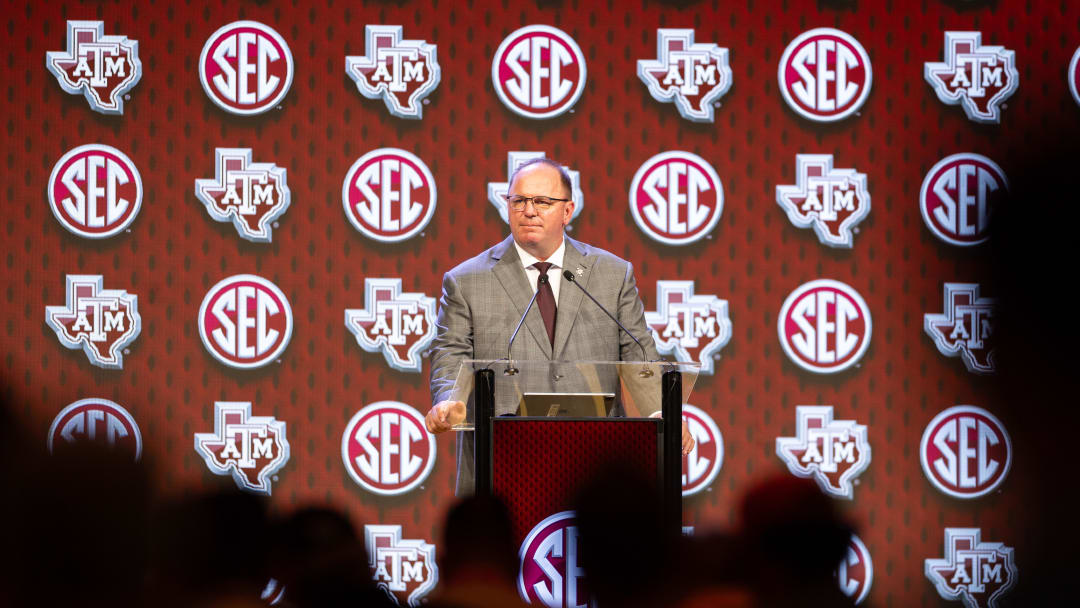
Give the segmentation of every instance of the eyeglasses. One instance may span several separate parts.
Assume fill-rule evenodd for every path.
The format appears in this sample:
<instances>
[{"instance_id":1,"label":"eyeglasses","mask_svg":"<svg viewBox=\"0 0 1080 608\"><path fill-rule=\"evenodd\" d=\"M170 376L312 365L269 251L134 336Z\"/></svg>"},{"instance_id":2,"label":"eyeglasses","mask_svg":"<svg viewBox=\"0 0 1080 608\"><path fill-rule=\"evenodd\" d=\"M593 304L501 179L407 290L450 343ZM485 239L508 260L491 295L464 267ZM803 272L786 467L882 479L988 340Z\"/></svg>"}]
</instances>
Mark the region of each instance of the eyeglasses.
<instances>
[{"instance_id":1,"label":"eyeglasses","mask_svg":"<svg viewBox=\"0 0 1080 608\"><path fill-rule=\"evenodd\" d=\"M509 195L504 197L510 208L517 212L524 211L528 203L532 202L534 209L540 213L545 212L558 202L570 202L570 199L555 198L544 196L540 196L528 197L520 195Z\"/></svg>"}]
</instances>

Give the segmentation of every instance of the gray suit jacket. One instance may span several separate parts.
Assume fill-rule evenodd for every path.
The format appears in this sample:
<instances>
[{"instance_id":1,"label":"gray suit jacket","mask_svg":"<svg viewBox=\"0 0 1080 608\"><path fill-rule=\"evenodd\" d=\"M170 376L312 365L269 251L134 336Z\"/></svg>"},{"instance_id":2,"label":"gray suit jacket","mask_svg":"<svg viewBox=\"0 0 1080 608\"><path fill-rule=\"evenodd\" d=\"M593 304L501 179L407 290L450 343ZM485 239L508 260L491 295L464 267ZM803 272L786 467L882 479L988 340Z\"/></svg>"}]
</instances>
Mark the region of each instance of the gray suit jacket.
<instances>
[{"instance_id":1,"label":"gray suit jacket","mask_svg":"<svg viewBox=\"0 0 1080 608\"><path fill-rule=\"evenodd\" d=\"M511 237L459 265L444 275L437 325L437 334L432 347L430 384L433 404L449 398L461 360L467 359L501 359L507 356L507 344L533 293L525 274ZM513 344L512 355L515 360L594 361L642 360L642 350L577 288L562 277L557 312L554 349L550 344L540 312L535 303L528 313L524 326ZM648 360L659 359L644 317L644 306L639 296L631 264L606 251L565 237L567 244L562 267L578 275L578 281L644 344ZM457 455L458 464L457 495L473 494L473 434L463 431L459 435ZM513 413L518 405L518 396L496 389L496 414ZM610 377L606 382L612 390L617 382Z\"/></svg>"}]
</instances>

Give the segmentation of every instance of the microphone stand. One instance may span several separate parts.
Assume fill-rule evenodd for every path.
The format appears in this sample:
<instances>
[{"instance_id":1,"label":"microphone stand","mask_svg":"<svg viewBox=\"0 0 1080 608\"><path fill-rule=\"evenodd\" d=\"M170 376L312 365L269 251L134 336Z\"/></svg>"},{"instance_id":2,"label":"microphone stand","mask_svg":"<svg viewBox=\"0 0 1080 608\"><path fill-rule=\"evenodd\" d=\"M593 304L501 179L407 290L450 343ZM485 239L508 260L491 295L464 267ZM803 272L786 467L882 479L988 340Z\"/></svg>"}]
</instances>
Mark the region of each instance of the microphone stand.
<instances>
[{"instance_id":1,"label":"microphone stand","mask_svg":"<svg viewBox=\"0 0 1080 608\"><path fill-rule=\"evenodd\" d=\"M511 356L512 345L524 322L540 291L540 286L547 285L549 281L546 273L542 273L539 278L539 286L530 300L513 333L509 341L507 349L507 366L504 371L504 375L509 376L518 374L519 370L513 366L513 362Z\"/></svg>"}]
</instances>

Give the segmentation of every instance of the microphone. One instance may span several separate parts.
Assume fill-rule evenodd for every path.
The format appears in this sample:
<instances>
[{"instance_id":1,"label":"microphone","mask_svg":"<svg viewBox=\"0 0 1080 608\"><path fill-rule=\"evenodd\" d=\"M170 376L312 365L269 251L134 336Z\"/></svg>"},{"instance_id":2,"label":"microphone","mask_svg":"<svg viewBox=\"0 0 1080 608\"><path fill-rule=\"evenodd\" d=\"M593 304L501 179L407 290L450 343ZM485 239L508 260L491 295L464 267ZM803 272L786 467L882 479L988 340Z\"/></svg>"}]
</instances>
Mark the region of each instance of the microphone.
<instances>
[{"instance_id":1,"label":"microphone","mask_svg":"<svg viewBox=\"0 0 1080 608\"><path fill-rule=\"evenodd\" d=\"M524 322L540 291L538 287L528 304L515 329L509 341L507 351L507 366L503 374L508 376L515 375L520 372L512 363L511 353L512 345ZM547 273L541 273L539 277L539 282L541 286L549 283Z\"/></svg>"},{"instance_id":2,"label":"microphone","mask_svg":"<svg viewBox=\"0 0 1080 608\"><path fill-rule=\"evenodd\" d=\"M582 285L577 282L574 274L570 270L565 270L562 276L575 285L599 308L610 318L615 322L620 329L624 332L638 345L642 352L642 361L648 361L646 352L640 341L607 309L596 300ZM646 367L640 371L638 375L643 378L651 377L654 373Z\"/></svg>"}]
</instances>

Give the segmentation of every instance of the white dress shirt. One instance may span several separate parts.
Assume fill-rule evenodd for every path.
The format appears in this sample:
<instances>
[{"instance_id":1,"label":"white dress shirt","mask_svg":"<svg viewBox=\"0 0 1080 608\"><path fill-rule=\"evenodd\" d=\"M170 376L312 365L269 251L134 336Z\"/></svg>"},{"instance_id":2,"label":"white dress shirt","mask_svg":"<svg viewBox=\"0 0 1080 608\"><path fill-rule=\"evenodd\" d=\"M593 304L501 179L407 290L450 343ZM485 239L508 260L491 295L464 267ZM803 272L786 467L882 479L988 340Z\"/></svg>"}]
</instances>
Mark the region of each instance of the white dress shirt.
<instances>
[{"instance_id":1,"label":"white dress shirt","mask_svg":"<svg viewBox=\"0 0 1080 608\"><path fill-rule=\"evenodd\" d=\"M566 241L565 237L554 253L547 260L540 260L526 251L514 240L513 244L523 265L526 278L534 294L537 289L537 282L539 275L539 270L531 265L541 261L547 262L552 264L547 273L556 304L558 306Z\"/></svg>"}]
</instances>

